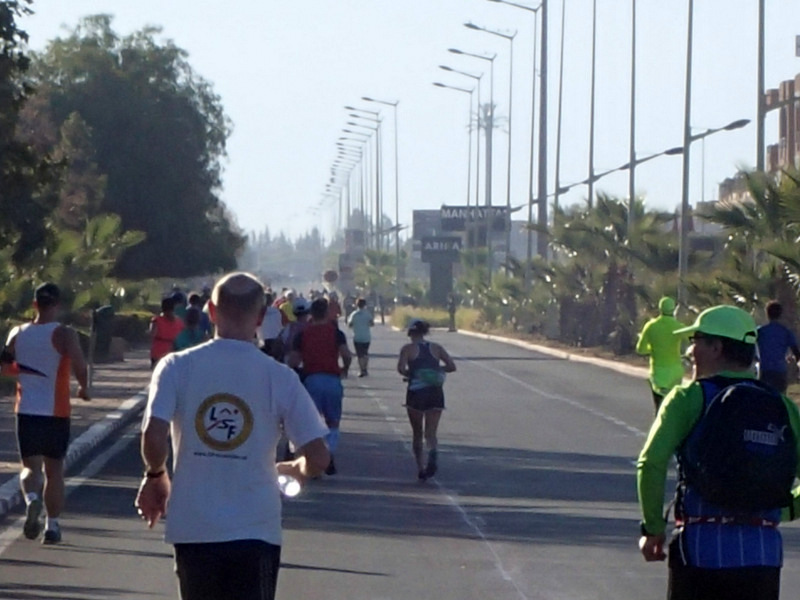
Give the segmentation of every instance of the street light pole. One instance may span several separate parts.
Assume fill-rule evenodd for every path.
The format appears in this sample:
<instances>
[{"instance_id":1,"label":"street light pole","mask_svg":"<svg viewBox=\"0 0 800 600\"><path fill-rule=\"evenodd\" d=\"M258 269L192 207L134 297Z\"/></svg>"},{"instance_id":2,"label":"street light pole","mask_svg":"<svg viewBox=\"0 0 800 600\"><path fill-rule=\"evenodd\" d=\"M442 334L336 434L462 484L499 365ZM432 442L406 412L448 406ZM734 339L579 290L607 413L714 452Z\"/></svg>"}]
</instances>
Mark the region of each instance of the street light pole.
<instances>
[{"instance_id":1,"label":"street light pole","mask_svg":"<svg viewBox=\"0 0 800 600\"><path fill-rule=\"evenodd\" d=\"M629 159L632 166L629 172L628 191L629 202L628 211L627 231L629 246L632 242L631 239L633 231L635 219L635 162L636 158L635 141L635 137L636 73L636 0L631 0L631 63L630 86L630 112L629 143Z\"/></svg>"},{"instance_id":2,"label":"street light pole","mask_svg":"<svg viewBox=\"0 0 800 600\"><path fill-rule=\"evenodd\" d=\"M476 176L475 203L476 209L479 205L480 171L481 154L480 149L480 125L479 120L481 96L481 81L484 73L477 75L463 71L458 70L445 65L440 65L439 68L449 72L452 72L466 76L476 80L477 84L477 95L478 99L477 104L476 121Z\"/></svg>"},{"instance_id":3,"label":"street light pole","mask_svg":"<svg viewBox=\"0 0 800 600\"><path fill-rule=\"evenodd\" d=\"M453 86L438 82L434 82L434 86L470 94L468 130L469 135L468 154L467 186L466 203L469 207L471 194L471 173L472 151L472 129L471 125L472 115L473 97L475 89L469 89Z\"/></svg>"},{"instance_id":4,"label":"street light pole","mask_svg":"<svg viewBox=\"0 0 800 600\"><path fill-rule=\"evenodd\" d=\"M597 6L596 0L593 0L592 7L592 48L591 59L592 65L591 67L590 118L589 151L588 180L588 202L590 208L593 205L594 193L594 150L595 128L595 101L596 79L596 62Z\"/></svg>"},{"instance_id":5,"label":"street light pole","mask_svg":"<svg viewBox=\"0 0 800 600\"><path fill-rule=\"evenodd\" d=\"M766 116L765 81L765 0L758 0L758 15L757 84L757 130L756 167L757 171L762 172L765 170L765 120Z\"/></svg>"},{"instance_id":6,"label":"street light pole","mask_svg":"<svg viewBox=\"0 0 800 600\"><path fill-rule=\"evenodd\" d=\"M395 193L395 234L396 268L397 269L396 284L398 295L401 276L400 253L400 243L399 234L400 230L399 215L399 171L398 138L398 110L399 100L393 102L370 98L371 97L362 97L362 100L381 104L393 107L394 127L394 139Z\"/></svg>"},{"instance_id":7,"label":"street light pole","mask_svg":"<svg viewBox=\"0 0 800 600\"><path fill-rule=\"evenodd\" d=\"M492 175L493 167L492 154L494 118L493 83L494 61L497 56L496 54L487 55L483 55L466 52L455 48L449 48L449 52L468 56L482 60L486 60L490 62L490 101L488 109L484 117L485 125L486 147L486 153L485 202L485 206L492 206ZM490 227L488 220L485 226L486 236L488 281L490 285L492 280L493 262L493 252Z\"/></svg>"},{"instance_id":8,"label":"street light pole","mask_svg":"<svg viewBox=\"0 0 800 600\"><path fill-rule=\"evenodd\" d=\"M691 91L692 57L693 23L693 10L694 0L688 0L687 41L684 108L683 146L682 187L679 237L678 296L678 305L685 305L686 299L685 280L688 270L688 243L689 221L689 183L691 131Z\"/></svg>"},{"instance_id":9,"label":"street light pole","mask_svg":"<svg viewBox=\"0 0 800 600\"><path fill-rule=\"evenodd\" d=\"M478 26L472 23L465 23L466 27L474 30L481 31L497 36L501 37L509 41L510 47L509 74L509 103L508 126L507 169L506 194L506 204L508 215L508 219L506 235L506 263L508 264L510 254L511 236L511 196L510 192L511 180L512 130L513 88L513 54L514 40L517 34L516 29L511 33L504 33L500 31Z\"/></svg>"},{"instance_id":10,"label":"street light pole","mask_svg":"<svg viewBox=\"0 0 800 600\"><path fill-rule=\"evenodd\" d=\"M565 25L566 20L565 16L566 4L566 0L562 0L561 23L561 31L559 65L559 83L558 96L557 119L556 146L555 171L554 214L553 216L554 224L559 207L559 197L561 189L560 182L561 133L562 114L563 81Z\"/></svg>"},{"instance_id":11,"label":"street light pole","mask_svg":"<svg viewBox=\"0 0 800 600\"><path fill-rule=\"evenodd\" d=\"M527 260L525 274L526 290L529 283L529 269L532 258L532 229L533 219L532 215L534 200L533 185L535 169L536 96L537 64L537 55L538 45L537 41L538 31L538 11L544 7L544 0L538 7L532 7L505 0L488 0L494 2L504 4L534 13L533 42L532 87L531 100L531 123L530 146L530 162L528 188L527 244L526 255ZM544 221L546 226L546 201L539 206L539 222L541 223L542 210L544 210L545 217ZM546 255L546 241L544 247L544 255ZM537 236L537 240L544 236ZM539 178L543 177L540 172Z\"/></svg>"}]
</instances>

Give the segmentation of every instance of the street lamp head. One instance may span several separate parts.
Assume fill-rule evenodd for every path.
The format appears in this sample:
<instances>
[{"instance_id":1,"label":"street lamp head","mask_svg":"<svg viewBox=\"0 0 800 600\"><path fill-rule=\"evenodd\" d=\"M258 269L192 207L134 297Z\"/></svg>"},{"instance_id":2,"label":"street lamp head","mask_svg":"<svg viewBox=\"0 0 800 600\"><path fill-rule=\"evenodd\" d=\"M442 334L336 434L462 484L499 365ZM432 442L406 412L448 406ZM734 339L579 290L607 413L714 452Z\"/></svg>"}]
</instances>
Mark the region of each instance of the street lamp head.
<instances>
[{"instance_id":1,"label":"street lamp head","mask_svg":"<svg viewBox=\"0 0 800 600\"><path fill-rule=\"evenodd\" d=\"M731 123L724 127L725 130L733 130L741 128L745 126L750 123L750 119L741 119Z\"/></svg>"},{"instance_id":2,"label":"street lamp head","mask_svg":"<svg viewBox=\"0 0 800 600\"><path fill-rule=\"evenodd\" d=\"M446 71L453 72L454 70L454 69L448 66L444 65L439 65L439 68Z\"/></svg>"},{"instance_id":3,"label":"street lamp head","mask_svg":"<svg viewBox=\"0 0 800 600\"><path fill-rule=\"evenodd\" d=\"M683 154L684 148L681 146L677 146L679 147L674 147L669 149L664 152L665 155L670 155L668 156Z\"/></svg>"},{"instance_id":4,"label":"street lamp head","mask_svg":"<svg viewBox=\"0 0 800 600\"><path fill-rule=\"evenodd\" d=\"M448 86L440 82L433 82L433 85L439 87L444 88L448 87Z\"/></svg>"},{"instance_id":5,"label":"street lamp head","mask_svg":"<svg viewBox=\"0 0 800 600\"><path fill-rule=\"evenodd\" d=\"M369 97L362 97L362 100L371 102L375 101L375 100Z\"/></svg>"},{"instance_id":6,"label":"street lamp head","mask_svg":"<svg viewBox=\"0 0 800 600\"><path fill-rule=\"evenodd\" d=\"M347 105L343 107L347 110L358 110L357 108L352 106Z\"/></svg>"},{"instance_id":7,"label":"street lamp head","mask_svg":"<svg viewBox=\"0 0 800 600\"><path fill-rule=\"evenodd\" d=\"M464 52L460 50L453 48L449 48L448 51L449 52L456 54L464 54Z\"/></svg>"},{"instance_id":8,"label":"street lamp head","mask_svg":"<svg viewBox=\"0 0 800 600\"><path fill-rule=\"evenodd\" d=\"M484 29L478 26L478 25L472 23L472 22L463 23L465 27L474 30L482 30Z\"/></svg>"}]
</instances>

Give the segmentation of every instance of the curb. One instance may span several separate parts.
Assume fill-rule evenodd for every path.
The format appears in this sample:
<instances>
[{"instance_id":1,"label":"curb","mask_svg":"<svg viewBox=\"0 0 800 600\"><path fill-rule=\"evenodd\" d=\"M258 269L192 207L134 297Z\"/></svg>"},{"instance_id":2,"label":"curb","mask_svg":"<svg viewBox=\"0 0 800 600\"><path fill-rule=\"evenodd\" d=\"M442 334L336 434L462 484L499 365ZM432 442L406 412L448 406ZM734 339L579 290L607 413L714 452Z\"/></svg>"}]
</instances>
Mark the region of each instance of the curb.
<instances>
[{"instance_id":1,"label":"curb","mask_svg":"<svg viewBox=\"0 0 800 600\"><path fill-rule=\"evenodd\" d=\"M130 423L143 409L147 400L147 391L141 391L121 404L118 408L105 416L103 420L95 423L70 443L65 460L65 471L70 468L111 435ZM19 474L0 486L0 519L4 518L7 513L22 503L23 499L19 484Z\"/></svg>"}]
</instances>

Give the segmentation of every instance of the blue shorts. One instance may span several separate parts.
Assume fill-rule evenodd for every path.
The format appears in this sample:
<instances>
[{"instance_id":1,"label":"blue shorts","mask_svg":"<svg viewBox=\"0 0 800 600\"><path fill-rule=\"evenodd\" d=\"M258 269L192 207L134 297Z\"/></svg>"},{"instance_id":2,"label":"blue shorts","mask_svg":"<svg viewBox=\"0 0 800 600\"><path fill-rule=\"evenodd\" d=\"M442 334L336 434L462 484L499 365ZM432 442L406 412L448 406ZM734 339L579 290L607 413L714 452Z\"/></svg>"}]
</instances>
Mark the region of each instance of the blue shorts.
<instances>
[{"instance_id":1,"label":"blue shorts","mask_svg":"<svg viewBox=\"0 0 800 600\"><path fill-rule=\"evenodd\" d=\"M306 377L303 383L316 406L319 412L326 421L337 421L341 420L342 410L343 388L340 377L330 374L322 373L320 374L313 374Z\"/></svg>"}]
</instances>

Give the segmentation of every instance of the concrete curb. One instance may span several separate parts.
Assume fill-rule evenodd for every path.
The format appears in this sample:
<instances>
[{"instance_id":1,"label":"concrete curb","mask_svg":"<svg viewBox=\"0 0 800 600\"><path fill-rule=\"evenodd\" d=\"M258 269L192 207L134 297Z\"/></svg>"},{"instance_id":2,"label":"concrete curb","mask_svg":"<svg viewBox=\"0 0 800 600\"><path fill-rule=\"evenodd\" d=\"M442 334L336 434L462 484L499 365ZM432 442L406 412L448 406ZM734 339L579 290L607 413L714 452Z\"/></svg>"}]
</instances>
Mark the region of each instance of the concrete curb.
<instances>
[{"instance_id":1,"label":"concrete curb","mask_svg":"<svg viewBox=\"0 0 800 600\"><path fill-rule=\"evenodd\" d=\"M505 343L555 357L576 362L580 362L597 366L618 372L626 375L645 378L649 378L649 370L644 367L638 367L601 358L568 353L564 351L520 340L465 330L458 330L457 333L482 339Z\"/></svg>"},{"instance_id":2,"label":"concrete curb","mask_svg":"<svg viewBox=\"0 0 800 600\"><path fill-rule=\"evenodd\" d=\"M70 443L65 461L65 469L69 469L110 436L128 424L143 410L147 400L147 391L141 391L121 404L118 409L106 415L103 420L95 423ZM19 476L16 475L0 487L0 519L4 518L7 513L23 502L22 496L19 485Z\"/></svg>"}]
</instances>

